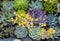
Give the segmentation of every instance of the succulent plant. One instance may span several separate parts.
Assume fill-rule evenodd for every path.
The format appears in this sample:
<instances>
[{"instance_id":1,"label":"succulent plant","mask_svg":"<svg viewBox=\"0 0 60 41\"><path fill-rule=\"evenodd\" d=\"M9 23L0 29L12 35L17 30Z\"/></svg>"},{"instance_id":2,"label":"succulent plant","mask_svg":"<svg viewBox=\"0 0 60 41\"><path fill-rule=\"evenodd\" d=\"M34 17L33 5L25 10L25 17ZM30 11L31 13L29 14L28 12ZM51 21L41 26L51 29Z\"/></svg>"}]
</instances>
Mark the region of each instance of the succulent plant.
<instances>
[{"instance_id":1,"label":"succulent plant","mask_svg":"<svg viewBox=\"0 0 60 41\"><path fill-rule=\"evenodd\" d=\"M14 0L14 8L17 10L27 10L28 8L28 3L29 5L28 0Z\"/></svg>"},{"instance_id":2,"label":"succulent plant","mask_svg":"<svg viewBox=\"0 0 60 41\"><path fill-rule=\"evenodd\" d=\"M35 26L34 28L30 29L29 30L29 37L31 37L33 39L40 40L40 27Z\"/></svg>"},{"instance_id":3,"label":"succulent plant","mask_svg":"<svg viewBox=\"0 0 60 41\"><path fill-rule=\"evenodd\" d=\"M16 12L14 13L16 17L14 18L12 18L12 22L15 23L16 23L20 26L25 27L33 27L34 26L33 21L34 19L30 16L28 15L30 14L17 14Z\"/></svg>"},{"instance_id":4,"label":"succulent plant","mask_svg":"<svg viewBox=\"0 0 60 41\"><path fill-rule=\"evenodd\" d=\"M55 32L57 33L53 34L53 38L58 39L59 39L60 33L60 31L58 27L57 28L53 28L57 31Z\"/></svg>"},{"instance_id":5,"label":"succulent plant","mask_svg":"<svg viewBox=\"0 0 60 41\"><path fill-rule=\"evenodd\" d=\"M59 15L58 19L59 25L60 23L60 17Z\"/></svg>"},{"instance_id":6,"label":"succulent plant","mask_svg":"<svg viewBox=\"0 0 60 41\"><path fill-rule=\"evenodd\" d=\"M47 22L49 26L56 26L57 22L57 16L56 16L52 14L48 14L48 22Z\"/></svg>"},{"instance_id":7,"label":"succulent plant","mask_svg":"<svg viewBox=\"0 0 60 41\"><path fill-rule=\"evenodd\" d=\"M26 11L22 10L18 10L17 13L18 14L26 14Z\"/></svg>"},{"instance_id":8,"label":"succulent plant","mask_svg":"<svg viewBox=\"0 0 60 41\"><path fill-rule=\"evenodd\" d=\"M27 36L27 29L22 27L17 27L15 31L15 34L17 38L23 38Z\"/></svg>"},{"instance_id":9,"label":"succulent plant","mask_svg":"<svg viewBox=\"0 0 60 41\"><path fill-rule=\"evenodd\" d=\"M44 1L44 7L45 11L51 14L57 11L56 7L57 9L57 0L46 0L48 1Z\"/></svg>"},{"instance_id":10,"label":"succulent plant","mask_svg":"<svg viewBox=\"0 0 60 41\"><path fill-rule=\"evenodd\" d=\"M9 10L13 9L13 2L11 1L3 1L3 7L5 10Z\"/></svg>"},{"instance_id":11,"label":"succulent plant","mask_svg":"<svg viewBox=\"0 0 60 41\"><path fill-rule=\"evenodd\" d=\"M28 5L30 6L29 10L38 9L43 9L43 7L42 3L37 0L38 1L33 2L35 1L30 2L32 3Z\"/></svg>"},{"instance_id":12,"label":"succulent plant","mask_svg":"<svg viewBox=\"0 0 60 41\"><path fill-rule=\"evenodd\" d=\"M13 17L14 16L13 11L15 11L11 8L13 8L12 3L8 1L9 2L3 2L2 14L1 12L0 16L0 20L1 18L0 23L3 23L3 25L7 25L8 23L9 22L10 22L11 17ZM10 3L11 3L11 4L10 5ZM9 8L10 8L10 9L9 10Z\"/></svg>"},{"instance_id":13,"label":"succulent plant","mask_svg":"<svg viewBox=\"0 0 60 41\"><path fill-rule=\"evenodd\" d=\"M29 10L28 13L29 14L35 19L38 19L37 21L38 25L40 23L46 23L48 18L47 17L46 12L44 10L40 10L39 8L39 10L35 9L31 10ZM35 21L36 21L37 20L35 20Z\"/></svg>"}]
</instances>

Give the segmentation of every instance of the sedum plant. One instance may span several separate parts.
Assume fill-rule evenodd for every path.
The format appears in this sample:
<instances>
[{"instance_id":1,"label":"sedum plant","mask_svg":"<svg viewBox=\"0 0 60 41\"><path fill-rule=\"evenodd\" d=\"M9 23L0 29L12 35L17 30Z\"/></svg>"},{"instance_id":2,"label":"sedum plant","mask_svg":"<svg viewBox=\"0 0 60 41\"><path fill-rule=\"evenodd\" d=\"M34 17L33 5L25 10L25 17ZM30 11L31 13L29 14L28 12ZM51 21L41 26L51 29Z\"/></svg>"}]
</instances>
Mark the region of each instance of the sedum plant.
<instances>
[{"instance_id":1,"label":"sedum plant","mask_svg":"<svg viewBox=\"0 0 60 41\"><path fill-rule=\"evenodd\" d=\"M37 9L39 10L36 9L32 9L34 10L29 10L28 13L29 14L34 18L34 22L36 22L36 24L37 24L44 23L42 24L46 23L48 18L45 11L43 10Z\"/></svg>"},{"instance_id":2,"label":"sedum plant","mask_svg":"<svg viewBox=\"0 0 60 41\"><path fill-rule=\"evenodd\" d=\"M15 34L17 38L23 38L27 36L27 29L23 27L18 26L15 31Z\"/></svg>"},{"instance_id":3,"label":"sedum plant","mask_svg":"<svg viewBox=\"0 0 60 41\"><path fill-rule=\"evenodd\" d=\"M38 9L43 9L43 7L42 3L37 0L38 1L33 2L35 1L32 1L31 4L29 4L29 8L30 6L29 10Z\"/></svg>"},{"instance_id":4,"label":"sedum plant","mask_svg":"<svg viewBox=\"0 0 60 41\"><path fill-rule=\"evenodd\" d=\"M28 8L28 3L29 5L28 0L15 0L13 1L14 3L14 8L17 10L27 10Z\"/></svg>"},{"instance_id":5,"label":"sedum plant","mask_svg":"<svg viewBox=\"0 0 60 41\"><path fill-rule=\"evenodd\" d=\"M33 21L34 19L30 16L28 15L30 14L17 14L15 11L14 14L16 17L15 18L11 18L11 19L13 23L17 23L19 26L26 27L33 27L34 26Z\"/></svg>"},{"instance_id":6,"label":"sedum plant","mask_svg":"<svg viewBox=\"0 0 60 41\"><path fill-rule=\"evenodd\" d=\"M57 11L56 7L57 9L57 0L46 0L48 1L44 1L44 7L45 11L51 14L52 13L56 12Z\"/></svg>"},{"instance_id":7,"label":"sedum plant","mask_svg":"<svg viewBox=\"0 0 60 41\"><path fill-rule=\"evenodd\" d=\"M48 14L48 22L47 22L49 26L56 26L57 22L57 16L56 16L52 14Z\"/></svg>"}]
</instances>

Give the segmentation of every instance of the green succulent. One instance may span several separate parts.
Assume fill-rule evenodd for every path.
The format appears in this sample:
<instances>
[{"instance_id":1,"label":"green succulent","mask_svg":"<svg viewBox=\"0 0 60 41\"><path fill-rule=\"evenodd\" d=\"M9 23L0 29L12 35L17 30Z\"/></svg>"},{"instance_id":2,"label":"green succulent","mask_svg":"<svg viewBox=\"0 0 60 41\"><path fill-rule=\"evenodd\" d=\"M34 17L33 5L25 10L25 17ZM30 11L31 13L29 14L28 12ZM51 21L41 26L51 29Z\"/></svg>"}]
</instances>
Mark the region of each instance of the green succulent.
<instances>
[{"instance_id":1,"label":"green succulent","mask_svg":"<svg viewBox=\"0 0 60 41\"><path fill-rule=\"evenodd\" d=\"M49 13L53 13L57 11L57 8L56 10L57 6L57 1L55 0L50 1L52 0L46 0L48 1L44 1L44 7L45 11Z\"/></svg>"},{"instance_id":2,"label":"green succulent","mask_svg":"<svg viewBox=\"0 0 60 41\"><path fill-rule=\"evenodd\" d=\"M17 10L22 10L20 9L24 10L27 10L29 2L28 4L28 0L14 0L14 8Z\"/></svg>"},{"instance_id":3,"label":"green succulent","mask_svg":"<svg viewBox=\"0 0 60 41\"><path fill-rule=\"evenodd\" d=\"M17 38L23 38L27 36L27 29L22 27L20 27L18 26L15 31L15 34Z\"/></svg>"},{"instance_id":4,"label":"green succulent","mask_svg":"<svg viewBox=\"0 0 60 41\"><path fill-rule=\"evenodd\" d=\"M35 26L35 27L29 30L29 37L31 37L33 39L40 40L40 27Z\"/></svg>"},{"instance_id":5,"label":"green succulent","mask_svg":"<svg viewBox=\"0 0 60 41\"><path fill-rule=\"evenodd\" d=\"M26 14L26 11L22 10L18 10L17 13L18 14Z\"/></svg>"}]
</instances>

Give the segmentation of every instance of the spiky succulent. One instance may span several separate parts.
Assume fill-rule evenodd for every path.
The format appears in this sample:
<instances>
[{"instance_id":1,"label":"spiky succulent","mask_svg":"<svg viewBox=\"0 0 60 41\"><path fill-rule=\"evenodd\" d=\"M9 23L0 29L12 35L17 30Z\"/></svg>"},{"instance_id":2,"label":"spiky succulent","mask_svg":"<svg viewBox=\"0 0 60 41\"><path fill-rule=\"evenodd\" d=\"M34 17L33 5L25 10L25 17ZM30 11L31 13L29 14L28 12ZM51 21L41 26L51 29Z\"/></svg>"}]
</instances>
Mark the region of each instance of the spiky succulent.
<instances>
[{"instance_id":1,"label":"spiky succulent","mask_svg":"<svg viewBox=\"0 0 60 41\"><path fill-rule=\"evenodd\" d=\"M48 18L47 17L46 12L43 10L37 9L39 10L35 9L32 9L34 10L29 10L28 13L35 19L39 19L37 21L37 23L46 23ZM35 20L35 21L36 21L37 20Z\"/></svg>"},{"instance_id":2,"label":"spiky succulent","mask_svg":"<svg viewBox=\"0 0 60 41\"><path fill-rule=\"evenodd\" d=\"M48 22L47 22L49 26L56 26L57 22L57 17L56 16L52 14L48 14Z\"/></svg>"},{"instance_id":3,"label":"spiky succulent","mask_svg":"<svg viewBox=\"0 0 60 41\"><path fill-rule=\"evenodd\" d=\"M15 31L15 34L17 38L23 38L27 36L27 29L22 27L17 27Z\"/></svg>"},{"instance_id":4,"label":"spiky succulent","mask_svg":"<svg viewBox=\"0 0 60 41\"><path fill-rule=\"evenodd\" d=\"M57 11L56 7L57 9L57 0L46 0L48 1L44 1L44 7L45 11L51 14L52 13L56 12Z\"/></svg>"},{"instance_id":5,"label":"spiky succulent","mask_svg":"<svg viewBox=\"0 0 60 41\"><path fill-rule=\"evenodd\" d=\"M33 39L40 40L40 27L36 27L35 25L35 27L29 30L29 37L31 37Z\"/></svg>"},{"instance_id":6,"label":"spiky succulent","mask_svg":"<svg viewBox=\"0 0 60 41\"><path fill-rule=\"evenodd\" d=\"M21 10L27 10L29 2L28 4L28 0L14 0L14 8L17 10L21 9L19 10L23 9Z\"/></svg>"},{"instance_id":7,"label":"spiky succulent","mask_svg":"<svg viewBox=\"0 0 60 41\"><path fill-rule=\"evenodd\" d=\"M59 15L58 19L59 25L60 23L60 17Z\"/></svg>"},{"instance_id":8,"label":"spiky succulent","mask_svg":"<svg viewBox=\"0 0 60 41\"><path fill-rule=\"evenodd\" d=\"M42 3L37 0L38 1L33 2L35 1L30 2L32 3L28 5L31 7L29 8L30 10L37 9L43 9L43 7Z\"/></svg>"}]
</instances>

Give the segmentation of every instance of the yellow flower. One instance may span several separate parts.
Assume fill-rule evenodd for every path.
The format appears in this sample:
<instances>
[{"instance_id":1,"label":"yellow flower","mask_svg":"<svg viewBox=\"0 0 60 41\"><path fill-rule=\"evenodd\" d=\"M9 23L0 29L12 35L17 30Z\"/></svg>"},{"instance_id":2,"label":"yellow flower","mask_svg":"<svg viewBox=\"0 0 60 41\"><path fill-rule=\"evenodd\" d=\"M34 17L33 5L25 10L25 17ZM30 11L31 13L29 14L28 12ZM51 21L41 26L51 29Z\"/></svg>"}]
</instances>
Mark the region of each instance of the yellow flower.
<instances>
[{"instance_id":1,"label":"yellow flower","mask_svg":"<svg viewBox=\"0 0 60 41\"><path fill-rule=\"evenodd\" d=\"M51 34L54 34L56 31L52 28L51 28L47 31Z\"/></svg>"},{"instance_id":2,"label":"yellow flower","mask_svg":"<svg viewBox=\"0 0 60 41\"><path fill-rule=\"evenodd\" d=\"M43 26L46 26L48 24L44 23Z\"/></svg>"},{"instance_id":3,"label":"yellow flower","mask_svg":"<svg viewBox=\"0 0 60 41\"><path fill-rule=\"evenodd\" d=\"M41 27L40 35L43 35L46 31L46 29L42 28Z\"/></svg>"},{"instance_id":4,"label":"yellow flower","mask_svg":"<svg viewBox=\"0 0 60 41\"><path fill-rule=\"evenodd\" d=\"M38 18L36 18L36 21L38 21Z\"/></svg>"}]
</instances>

